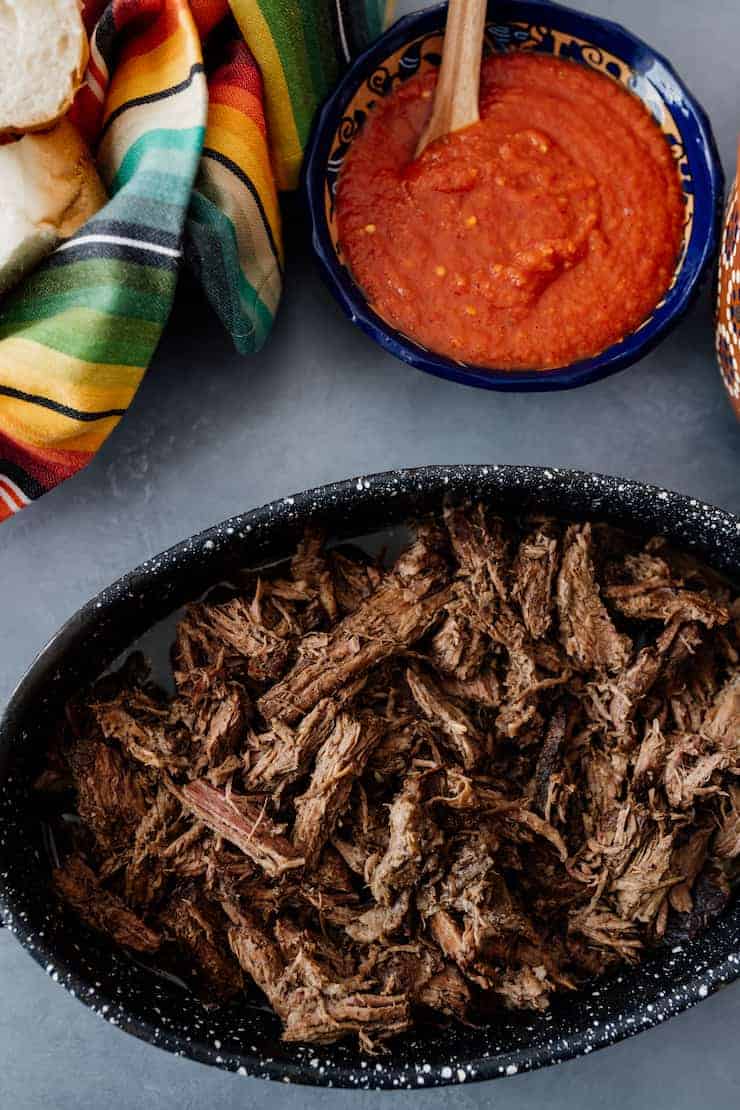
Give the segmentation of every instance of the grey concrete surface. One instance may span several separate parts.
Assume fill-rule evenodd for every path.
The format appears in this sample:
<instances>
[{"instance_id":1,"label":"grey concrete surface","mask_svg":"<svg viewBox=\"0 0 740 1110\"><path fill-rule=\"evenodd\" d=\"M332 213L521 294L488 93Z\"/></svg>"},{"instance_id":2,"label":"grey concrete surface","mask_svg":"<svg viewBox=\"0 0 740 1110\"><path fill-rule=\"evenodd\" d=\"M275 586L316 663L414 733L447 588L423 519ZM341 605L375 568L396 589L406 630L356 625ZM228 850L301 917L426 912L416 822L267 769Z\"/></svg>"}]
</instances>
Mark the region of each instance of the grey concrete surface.
<instances>
[{"instance_id":1,"label":"grey concrete surface","mask_svg":"<svg viewBox=\"0 0 740 1110\"><path fill-rule=\"evenodd\" d=\"M122 572L173 542L228 515L309 486L359 473L430 462L521 462L583 467L653 481L740 511L740 432L726 402L712 353L711 310L707 297L657 353L615 378L577 392L555 395L497 395L464 389L411 371L385 356L342 318L318 280L298 219L290 219L287 293L274 336L262 355L248 360L236 356L195 294L184 291L154 364L127 418L85 472L0 528L0 704L44 642L83 601ZM46 977L7 933L0 932L0 1107L22 1110L98 1110L106 1106L152 1110L222 1107L376 1107L384 1096L303 1091L225 1075L168 1056L102 1023ZM548 1105L553 1110L718 1108L737 1104L740 1093L740 986L735 985L668 1024L631 1041L566 1065L492 1085L396 1096L397 1104L427 1110L453 1100L463 1110L492 1105L512 1110ZM621 21L671 57L712 117L725 166L731 170L740 118L740 7L735 0L580 0L583 7Z\"/></svg>"}]
</instances>

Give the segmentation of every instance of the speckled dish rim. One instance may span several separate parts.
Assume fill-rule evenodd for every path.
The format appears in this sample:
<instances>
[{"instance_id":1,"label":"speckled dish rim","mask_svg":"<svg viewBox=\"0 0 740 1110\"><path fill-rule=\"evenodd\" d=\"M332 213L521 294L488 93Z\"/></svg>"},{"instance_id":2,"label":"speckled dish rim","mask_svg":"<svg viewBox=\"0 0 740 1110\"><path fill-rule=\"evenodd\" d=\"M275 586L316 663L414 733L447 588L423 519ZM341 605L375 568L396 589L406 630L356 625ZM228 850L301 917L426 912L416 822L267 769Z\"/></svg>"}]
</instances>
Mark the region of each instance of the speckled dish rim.
<instances>
[{"instance_id":1,"label":"speckled dish rim","mask_svg":"<svg viewBox=\"0 0 740 1110\"><path fill-rule=\"evenodd\" d=\"M420 370L460 384L497 391L549 392L575 388L601 379L626 368L652 351L685 315L699 293L716 253L722 217L724 177L709 118L666 58L616 22L583 13L550 0L504 0L505 16L561 28L610 52L641 73L657 69L650 79L663 99L661 85L667 79L680 90L682 112L672 111L694 171L694 226L673 286L651 317L634 332L596 356L552 370L505 371L461 363L428 350L388 324L375 312L336 254L325 216L325 173L339 123L359 86L392 54L419 36L443 29L446 9L445 3L402 17L356 58L316 118L304 161L302 179L310 218L313 247L325 282L349 320L391 355ZM496 0L491 0L488 21L496 18Z\"/></svg>"},{"instance_id":2,"label":"speckled dish rim","mask_svg":"<svg viewBox=\"0 0 740 1110\"><path fill-rule=\"evenodd\" d=\"M364 1060L347 1046L288 1046L293 1058L278 1060L227 1044L184 1035L178 1028L159 1028L138 1016L113 990L107 992L60 958L45 936L28 924L29 893L11 885L3 866L3 843L12 841L3 808L13 817L12 779L3 781L3 763L14 743L22 746L34 724L38 703L55 701L46 691L64 671L75 671L75 650L84 645L94 652L95 628L135 609L138 632L127 632L127 643L183 602L182 589L170 590L174 575L186 574L191 597L200 596L204 586L222 578L226 568L261 564L260 545L286 544L286 555L298 530L317 517L346 539L357 533L357 524L379 530L453 498L480 497L508 512L536 506L557 514L616 521L644 533L663 533L680 546L698 551L719 570L740 575L740 518L692 498L630 480L563 469L492 465L433 466L357 477L287 497L220 523L178 544L119 579L80 609L47 644L14 692L0 724L0 919L52 978L106 1020L145 1041L184 1057L240 1074L309 1085L372 1089L415 1089L491 1079L529 1071L592 1052L658 1024L693 1005L740 976L740 905L738 901L698 940L647 958L636 971L620 971L564 1002L554 1014L559 1035L533 1037L521 1022L512 1031L511 1022L473 1030L444 1030L445 1064L424 1062L424 1035L412 1036L405 1047L377 1060ZM516 1047L490 1048L504 1028ZM38 869L39 861L30 847L20 861ZM483 1054L471 1045L476 1036L486 1038L490 1049ZM164 986L153 984L155 1000L170 999ZM617 1013L609 992L623 997ZM570 1013L577 1008L577 1024L568 1025Z\"/></svg>"}]
</instances>

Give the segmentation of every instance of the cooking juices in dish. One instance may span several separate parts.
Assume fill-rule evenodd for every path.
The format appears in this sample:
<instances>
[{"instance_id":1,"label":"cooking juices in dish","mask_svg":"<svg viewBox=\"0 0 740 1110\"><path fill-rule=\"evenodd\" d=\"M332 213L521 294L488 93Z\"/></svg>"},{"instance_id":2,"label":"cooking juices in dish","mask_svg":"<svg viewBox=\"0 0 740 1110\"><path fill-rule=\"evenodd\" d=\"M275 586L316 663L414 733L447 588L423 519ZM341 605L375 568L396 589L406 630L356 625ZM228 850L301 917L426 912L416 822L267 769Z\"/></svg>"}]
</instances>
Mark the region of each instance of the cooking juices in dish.
<instances>
[{"instance_id":1,"label":"cooking juices in dish","mask_svg":"<svg viewBox=\"0 0 740 1110\"><path fill-rule=\"evenodd\" d=\"M506 369L552 368L594 355L636 329L647 318L670 284L682 240L683 198L670 146L641 102L609 77L569 61L522 52L488 57L481 68L481 122L433 144L415 161L415 147L431 109L436 72L409 80L374 110L345 160L338 187L337 212L340 242L353 275L376 311L392 325L435 352L470 363Z\"/></svg>"}]
</instances>

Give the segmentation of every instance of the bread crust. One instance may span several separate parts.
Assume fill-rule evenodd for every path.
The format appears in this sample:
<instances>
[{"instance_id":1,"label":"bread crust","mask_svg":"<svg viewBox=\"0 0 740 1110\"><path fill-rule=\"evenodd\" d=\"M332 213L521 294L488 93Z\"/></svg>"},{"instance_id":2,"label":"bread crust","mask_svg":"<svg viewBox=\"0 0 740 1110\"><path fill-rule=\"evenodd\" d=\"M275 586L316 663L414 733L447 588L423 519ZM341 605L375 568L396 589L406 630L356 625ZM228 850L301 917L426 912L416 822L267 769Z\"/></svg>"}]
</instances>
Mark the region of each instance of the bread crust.
<instances>
[{"instance_id":1,"label":"bread crust","mask_svg":"<svg viewBox=\"0 0 740 1110\"><path fill-rule=\"evenodd\" d=\"M25 134L48 130L61 120L68 112L83 81L89 58L89 45L80 10L80 19L81 31L79 35L80 53L75 67L70 75L69 91L67 96L53 116L8 124L0 124L0 141L21 136Z\"/></svg>"},{"instance_id":2,"label":"bread crust","mask_svg":"<svg viewBox=\"0 0 740 1110\"><path fill-rule=\"evenodd\" d=\"M64 118L45 132L29 133L0 146L0 179L4 187L0 191L0 297L25 277L62 241L68 238L107 202L107 194L85 142L69 119Z\"/></svg>"}]
</instances>

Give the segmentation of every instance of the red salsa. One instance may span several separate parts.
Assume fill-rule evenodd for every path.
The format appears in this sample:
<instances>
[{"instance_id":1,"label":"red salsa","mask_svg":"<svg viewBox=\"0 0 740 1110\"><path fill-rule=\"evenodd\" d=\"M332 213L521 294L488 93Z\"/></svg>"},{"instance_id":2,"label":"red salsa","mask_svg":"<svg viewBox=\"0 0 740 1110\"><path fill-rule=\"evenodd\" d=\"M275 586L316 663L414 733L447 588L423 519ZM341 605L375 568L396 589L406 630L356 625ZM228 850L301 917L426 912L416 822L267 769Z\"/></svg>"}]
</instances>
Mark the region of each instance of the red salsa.
<instances>
[{"instance_id":1,"label":"red salsa","mask_svg":"<svg viewBox=\"0 0 740 1110\"><path fill-rule=\"evenodd\" d=\"M431 144L417 161L413 153L430 111L436 75L433 71L408 81L374 110L351 148L340 177L337 205L339 238L349 266L372 306L386 321L435 352L475 364L506 369L557 367L597 353L639 327L669 287L681 244L684 208L678 173L668 143L643 104L611 78L573 62L522 52L488 57L482 68L479 124Z\"/></svg>"}]
</instances>

